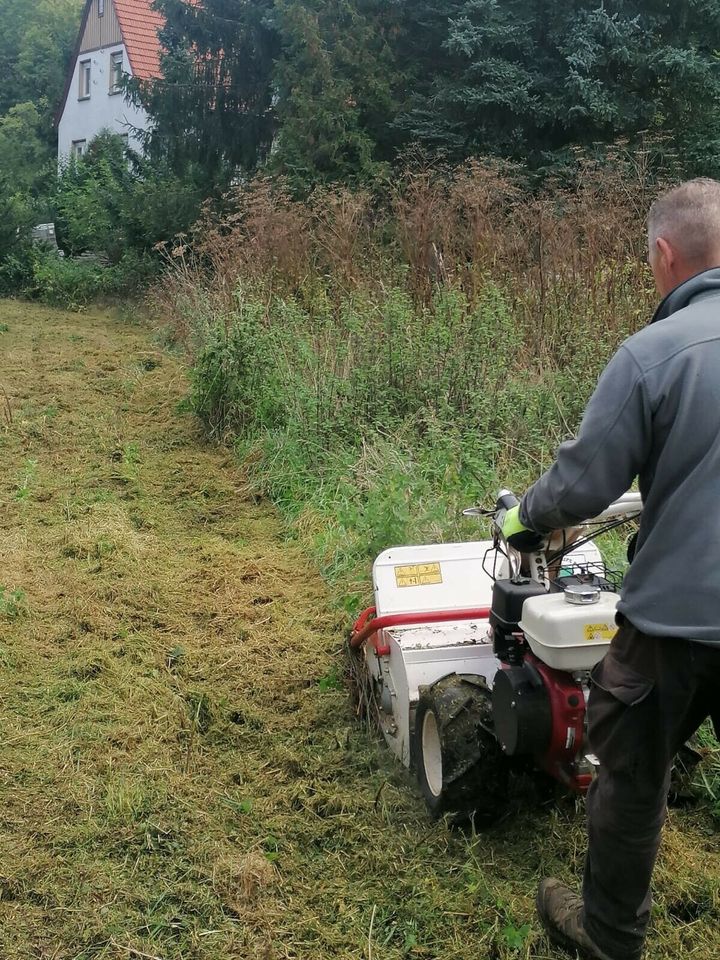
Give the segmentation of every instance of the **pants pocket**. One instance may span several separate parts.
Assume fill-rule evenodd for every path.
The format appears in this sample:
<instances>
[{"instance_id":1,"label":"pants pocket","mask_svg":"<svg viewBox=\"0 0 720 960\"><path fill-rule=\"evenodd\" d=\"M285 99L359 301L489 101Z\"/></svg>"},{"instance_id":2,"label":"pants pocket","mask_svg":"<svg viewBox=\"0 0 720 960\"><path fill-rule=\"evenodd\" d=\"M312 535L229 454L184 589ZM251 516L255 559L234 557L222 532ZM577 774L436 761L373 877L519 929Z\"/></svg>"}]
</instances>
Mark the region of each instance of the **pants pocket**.
<instances>
[{"instance_id":1,"label":"pants pocket","mask_svg":"<svg viewBox=\"0 0 720 960\"><path fill-rule=\"evenodd\" d=\"M653 735L652 728L656 722L655 711L649 699L655 685L654 680L650 679L616 658L611 651L592 671L592 685L588 707L588 730L590 746L603 765L618 772L624 771L635 779L643 762L643 755L646 745Z\"/></svg>"},{"instance_id":2,"label":"pants pocket","mask_svg":"<svg viewBox=\"0 0 720 960\"><path fill-rule=\"evenodd\" d=\"M655 685L654 680L646 677L616 658L611 651L594 668L591 675L593 685L613 697L621 703L628 707L636 706L644 701L652 691Z\"/></svg>"}]
</instances>

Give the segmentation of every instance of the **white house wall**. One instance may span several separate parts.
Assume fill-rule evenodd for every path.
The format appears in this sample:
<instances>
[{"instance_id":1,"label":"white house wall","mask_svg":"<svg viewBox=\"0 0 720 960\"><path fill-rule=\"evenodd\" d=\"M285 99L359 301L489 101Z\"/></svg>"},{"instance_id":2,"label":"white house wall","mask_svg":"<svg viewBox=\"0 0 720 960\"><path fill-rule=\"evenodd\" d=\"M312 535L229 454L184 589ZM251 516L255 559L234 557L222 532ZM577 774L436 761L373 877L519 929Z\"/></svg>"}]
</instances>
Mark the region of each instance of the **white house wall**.
<instances>
[{"instance_id":1,"label":"white house wall","mask_svg":"<svg viewBox=\"0 0 720 960\"><path fill-rule=\"evenodd\" d=\"M64 109L58 125L58 154L61 161L71 155L74 142L84 140L88 143L102 131L108 130L114 133L128 136L128 145L135 149L142 149L135 130L146 130L150 124L146 111L129 103L123 93L110 94L111 62L112 53L123 52L123 72L133 76L125 44L121 43L80 54L75 64L73 75ZM91 93L89 99L80 99L79 94L79 75L81 61L91 60Z\"/></svg>"}]
</instances>

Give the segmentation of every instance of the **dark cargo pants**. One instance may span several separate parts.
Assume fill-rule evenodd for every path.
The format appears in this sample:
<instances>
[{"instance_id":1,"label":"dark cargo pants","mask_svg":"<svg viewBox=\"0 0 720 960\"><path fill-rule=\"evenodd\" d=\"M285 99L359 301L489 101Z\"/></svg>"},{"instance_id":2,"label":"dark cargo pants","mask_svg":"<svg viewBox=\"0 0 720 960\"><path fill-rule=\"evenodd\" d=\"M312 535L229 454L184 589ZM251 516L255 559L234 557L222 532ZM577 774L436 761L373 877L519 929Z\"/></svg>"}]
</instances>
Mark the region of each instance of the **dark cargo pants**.
<instances>
[{"instance_id":1,"label":"dark cargo pants","mask_svg":"<svg viewBox=\"0 0 720 960\"><path fill-rule=\"evenodd\" d=\"M720 649L691 641L647 636L620 617L620 626L607 655L594 671L588 710L590 747L600 760L600 774L588 793L587 806L589 843L583 887L584 920L587 931L599 947L616 960L634 960L641 955L651 907L650 883L665 818L671 768L675 754L708 716L712 716L717 730L720 711Z\"/></svg>"}]
</instances>

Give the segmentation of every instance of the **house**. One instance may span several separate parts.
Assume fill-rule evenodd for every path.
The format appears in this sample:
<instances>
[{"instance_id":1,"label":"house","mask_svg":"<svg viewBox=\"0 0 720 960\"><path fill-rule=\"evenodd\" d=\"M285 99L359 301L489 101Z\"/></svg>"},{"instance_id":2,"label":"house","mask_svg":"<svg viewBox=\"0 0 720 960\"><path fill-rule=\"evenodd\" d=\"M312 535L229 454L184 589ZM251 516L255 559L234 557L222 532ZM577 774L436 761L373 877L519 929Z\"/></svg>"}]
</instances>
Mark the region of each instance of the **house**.
<instances>
[{"instance_id":1,"label":"house","mask_svg":"<svg viewBox=\"0 0 720 960\"><path fill-rule=\"evenodd\" d=\"M102 131L109 130L125 138L130 146L137 149L142 145L137 132L148 129L149 117L145 111L129 102L122 89L122 79L125 75L148 81L160 76L160 58L161 46L158 33L164 22L161 14L152 8L153 0L86 0L75 53L69 71L63 98L57 116L59 162L69 157L82 155L93 138Z\"/></svg>"}]
</instances>

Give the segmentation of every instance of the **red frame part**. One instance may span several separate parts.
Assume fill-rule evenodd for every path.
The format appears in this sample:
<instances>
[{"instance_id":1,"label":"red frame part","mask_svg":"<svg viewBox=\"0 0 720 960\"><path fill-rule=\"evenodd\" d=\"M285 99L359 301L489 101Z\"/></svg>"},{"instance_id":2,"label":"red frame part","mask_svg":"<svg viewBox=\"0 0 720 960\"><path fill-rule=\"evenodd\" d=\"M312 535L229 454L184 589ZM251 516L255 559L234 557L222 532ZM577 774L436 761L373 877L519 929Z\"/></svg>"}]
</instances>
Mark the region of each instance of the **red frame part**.
<instances>
[{"instance_id":1,"label":"red frame part","mask_svg":"<svg viewBox=\"0 0 720 960\"><path fill-rule=\"evenodd\" d=\"M454 610L391 614L377 617L375 607L368 607L358 618L353 627L350 637L351 648L358 648L372 638L378 656L387 656L390 652L389 646L377 644L377 635L380 630L390 627L419 625L467 620L488 620L490 615L490 607Z\"/></svg>"}]
</instances>

